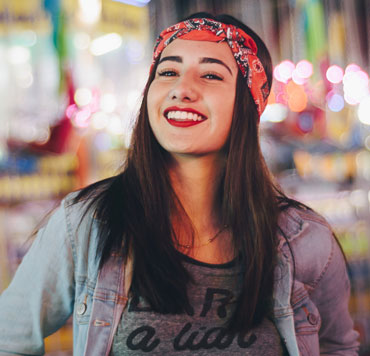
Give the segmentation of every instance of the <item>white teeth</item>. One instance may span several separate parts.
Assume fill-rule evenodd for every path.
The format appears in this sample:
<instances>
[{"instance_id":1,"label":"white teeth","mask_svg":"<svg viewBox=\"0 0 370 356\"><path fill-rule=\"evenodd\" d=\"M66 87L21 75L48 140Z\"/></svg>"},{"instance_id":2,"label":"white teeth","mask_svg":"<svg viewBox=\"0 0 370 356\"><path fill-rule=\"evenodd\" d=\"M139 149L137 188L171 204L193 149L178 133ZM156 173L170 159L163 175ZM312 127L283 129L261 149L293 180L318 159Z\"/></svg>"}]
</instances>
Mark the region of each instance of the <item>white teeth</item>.
<instances>
[{"instance_id":1,"label":"white teeth","mask_svg":"<svg viewBox=\"0 0 370 356\"><path fill-rule=\"evenodd\" d=\"M183 121L187 120L198 121L202 121L203 119L203 117L202 116L195 113L188 112L184 111L171 111L166 114L167 118L171 119L175 119L177 121Z\"/></svg>"}]
</instances>

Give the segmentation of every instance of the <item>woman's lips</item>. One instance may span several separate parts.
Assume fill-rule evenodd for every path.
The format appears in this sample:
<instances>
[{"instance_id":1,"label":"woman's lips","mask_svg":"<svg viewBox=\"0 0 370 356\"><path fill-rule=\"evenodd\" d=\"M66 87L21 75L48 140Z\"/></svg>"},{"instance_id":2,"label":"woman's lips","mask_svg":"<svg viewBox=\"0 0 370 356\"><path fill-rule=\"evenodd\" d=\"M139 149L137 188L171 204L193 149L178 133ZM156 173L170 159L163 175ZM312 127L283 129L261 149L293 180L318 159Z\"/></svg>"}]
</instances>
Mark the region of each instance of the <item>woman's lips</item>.
<instances>
[{"instance_id":1,"label":"woman's lips","mask_svg":"<svg viewBox=\"0 0 370 356\"><path fill-rule=\"evenodd\" d=\"M178 121L170 119L167 119L168 123L172 125L172 126L181 127L188 127L192 126L197 125L203 122L204 121Z\"/></svg>"},{"instance_id":2,"label":"woman's lips","mask_svg":"<svg viewBox=\"0 0 370 356\"><path fill-rule=\"evenodd\" d=\"M178 127L187 127L196 125L201 123L207 119L204 115L199 112L195 110L190 108L185 108L171 107L164 110L164 115L168 122L172 125Z\"/></svg>"}]
</instances>

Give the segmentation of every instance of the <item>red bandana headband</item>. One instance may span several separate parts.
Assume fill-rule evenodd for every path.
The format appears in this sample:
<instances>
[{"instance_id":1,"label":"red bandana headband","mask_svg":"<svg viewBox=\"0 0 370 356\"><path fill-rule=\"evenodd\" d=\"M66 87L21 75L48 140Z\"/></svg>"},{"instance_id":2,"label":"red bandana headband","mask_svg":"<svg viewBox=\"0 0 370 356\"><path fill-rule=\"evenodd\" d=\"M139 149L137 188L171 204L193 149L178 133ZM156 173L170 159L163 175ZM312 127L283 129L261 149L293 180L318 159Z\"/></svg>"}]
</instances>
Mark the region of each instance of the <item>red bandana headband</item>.
<instances>
[{"instance_id":1,"label":"red bandana headband","mask_svg":"<svg viewBox=\"0 0 370 356\"><path fill-rule=\"evenodd\" d=\"M262 64L257 56L257 46L254 40L242 30L232 25L228 25L211 19L201 18L185 20L162 31L157 40L154 48L153 61L151 71L156 60L160 55L166 46L176 39L181 38L185 40L192 40L218 42L224 41L228 44L243 75L243 77L247 79L247 83L252 95L260 116L267 105L267 100L269 93L269 87L266 74Z\"/></svg>"}]
</instances>

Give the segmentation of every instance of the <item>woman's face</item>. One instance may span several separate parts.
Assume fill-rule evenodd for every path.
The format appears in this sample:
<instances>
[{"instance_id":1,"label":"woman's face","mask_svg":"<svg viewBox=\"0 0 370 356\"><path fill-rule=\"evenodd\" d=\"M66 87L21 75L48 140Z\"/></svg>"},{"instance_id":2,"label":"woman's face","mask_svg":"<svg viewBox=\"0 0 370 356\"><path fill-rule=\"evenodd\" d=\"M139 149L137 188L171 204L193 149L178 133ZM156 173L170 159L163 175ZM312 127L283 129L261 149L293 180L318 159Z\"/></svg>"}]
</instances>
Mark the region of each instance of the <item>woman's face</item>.
<instances>
[{"instance_id":1,"label":"woman's face","mask_svg":"<svg viewBox=\"0 0 370 356\"><path fill-rule=\"evenodd\" d=\"M150 86L147 98L149 121L155 136L163 148L174 155L201 155L217 153L223 148L228 137L232 120L235 97L238 67L229 46L225 43L176 39L163 50L156 72L155 77Z\"/></svg>"}]
</instances>

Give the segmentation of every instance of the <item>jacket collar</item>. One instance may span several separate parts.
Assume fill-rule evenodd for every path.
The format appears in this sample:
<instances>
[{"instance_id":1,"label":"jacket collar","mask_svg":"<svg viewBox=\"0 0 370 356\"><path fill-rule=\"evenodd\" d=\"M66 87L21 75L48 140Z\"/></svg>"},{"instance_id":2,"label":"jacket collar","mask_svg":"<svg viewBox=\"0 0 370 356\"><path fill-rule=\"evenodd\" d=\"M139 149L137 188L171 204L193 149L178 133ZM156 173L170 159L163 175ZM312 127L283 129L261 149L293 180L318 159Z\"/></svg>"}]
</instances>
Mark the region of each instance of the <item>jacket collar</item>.
<instances>
[{"instance_id":1,"label":"jacket collar","mask_svg":"<svg viewBox=\"0 0 370 356\"><path fill-rule=\"evenodd\" d=\"M280 213L278 220L278 229L277 233L279 242L278 243L278 249L280 250L286 242L291 242L295 239L304 231L308 224L302 218L298 213L296 208L288 208Z\"/></svg>"}]
</instances>

